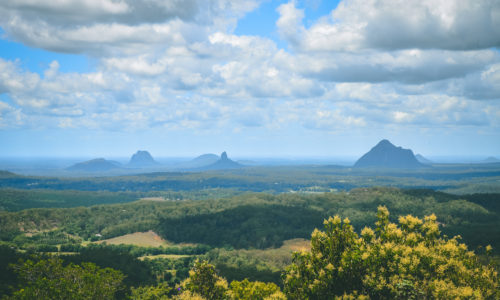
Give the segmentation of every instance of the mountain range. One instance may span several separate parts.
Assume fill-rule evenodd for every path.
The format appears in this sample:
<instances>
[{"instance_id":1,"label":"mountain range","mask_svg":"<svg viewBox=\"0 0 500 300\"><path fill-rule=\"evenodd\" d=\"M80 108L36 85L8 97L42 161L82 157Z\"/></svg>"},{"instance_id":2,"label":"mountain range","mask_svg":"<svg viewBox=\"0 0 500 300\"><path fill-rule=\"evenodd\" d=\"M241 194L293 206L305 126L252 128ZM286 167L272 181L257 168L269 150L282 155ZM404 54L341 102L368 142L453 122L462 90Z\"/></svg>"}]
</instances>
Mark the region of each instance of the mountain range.
<instances>
[{"instance_id":1,"label":"mountain range","mask_svg":"<svg viewBox=\"0 0 500 300\"><path fill-rule=\"evenodd\" d=\"M126 171L128 169L137 169L160 168L161 166L151 155L148 151L144 151L140 150L133 154L129 162L125 165L123 165L118 162L101 158L93 159L75 164L65 169L74 172L81 172L94 173L116 171ZM244 166L228 158L227 153L223 152L220 157L214 154L203 154L191 160L175 166L175 170L195 171L214 170L234 169L243 167Z\"/></svg>"},{"instance_id":2,"label":"mountain range","mask_svg":"<svg viewBox=\"0 0 500 300\"><path fill-rule=\"evenodd\" d=\"M425 167L432 162L421 155L414 155L412 150L395 146L389 140L383 139L369 151L356 161L353 168L389 168L412 169ZM127 165L121 165L120 163L102 158L94 159L76 164L66 169L70 171L87 172L105 172L118 170L135 169L144 169L162 166L151 156L148 151L138 150L131 158ZM175 166L175 170L195 171L216 170L237 169L245 166L230 159L225 151L219 156L212 154L203 154L191 160ZM492 157L488 161L495 161Z\"/></svg>"}]
</instances>

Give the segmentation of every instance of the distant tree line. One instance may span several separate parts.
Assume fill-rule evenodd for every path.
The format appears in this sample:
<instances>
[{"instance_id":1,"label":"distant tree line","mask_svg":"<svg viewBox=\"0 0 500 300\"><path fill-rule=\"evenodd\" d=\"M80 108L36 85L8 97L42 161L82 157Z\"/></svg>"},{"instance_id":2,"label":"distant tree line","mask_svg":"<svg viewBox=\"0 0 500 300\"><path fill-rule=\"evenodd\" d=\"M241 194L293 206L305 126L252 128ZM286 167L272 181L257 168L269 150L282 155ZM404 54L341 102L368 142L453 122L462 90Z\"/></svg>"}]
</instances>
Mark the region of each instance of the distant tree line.
<instances>
[{"instance_id":1,"label":"distant tree line","mask_svg":"<svg viewBox=\"0 0 500 300\"><path fill-rule=\"evenodd\" d=\"M404 190L393 188L359 188L349 192L310 194L279 194L249 193L221 199L170 201L140 201L131 203L70 208L30 209L17 212L0 212L0 241L14 243L17 247L26 248L37 245L55 245L78 244L83 240L100 240L136 232L155 231L168 240L204 244L214 247L254 248L279 247L284 240L300 237L307 238L312 229L319 227L324 217L337 214L349 218L356 228L361 228L374 222L376 215L372 212L380 205L385 205L396 215L412 214L421 217L426 214L434 213L439 217L442 233L452 236L459 234L470 246L475 248L490 243L496 253L500 247L500 213L499 206L500 194L472 195L458 196L430 190Z\"/></svg>"}]
</instances>

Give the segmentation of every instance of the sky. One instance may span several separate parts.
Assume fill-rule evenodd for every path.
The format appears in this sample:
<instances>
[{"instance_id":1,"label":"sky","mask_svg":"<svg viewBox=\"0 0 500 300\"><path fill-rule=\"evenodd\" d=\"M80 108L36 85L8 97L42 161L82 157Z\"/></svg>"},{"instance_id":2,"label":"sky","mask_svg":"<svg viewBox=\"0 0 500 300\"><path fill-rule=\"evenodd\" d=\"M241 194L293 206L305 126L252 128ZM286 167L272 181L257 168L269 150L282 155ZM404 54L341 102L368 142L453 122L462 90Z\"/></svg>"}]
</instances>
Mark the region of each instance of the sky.
<instances>
[{"instance_id":1,"label":"sky","mask_svg":"<svg viewBox=\"0 0 500 300\"><path fill-rule=\"evenodd\" d=\"M360 156L383 138L425 156L500 156L500 0L345 0L341 1L177 0L17 0L0 2L0 157L106 157L129 156L138 150L149 150L153 156L190 156L227 151L229 156L266 157L315 157Z\"/></svg>"}]
</instances>

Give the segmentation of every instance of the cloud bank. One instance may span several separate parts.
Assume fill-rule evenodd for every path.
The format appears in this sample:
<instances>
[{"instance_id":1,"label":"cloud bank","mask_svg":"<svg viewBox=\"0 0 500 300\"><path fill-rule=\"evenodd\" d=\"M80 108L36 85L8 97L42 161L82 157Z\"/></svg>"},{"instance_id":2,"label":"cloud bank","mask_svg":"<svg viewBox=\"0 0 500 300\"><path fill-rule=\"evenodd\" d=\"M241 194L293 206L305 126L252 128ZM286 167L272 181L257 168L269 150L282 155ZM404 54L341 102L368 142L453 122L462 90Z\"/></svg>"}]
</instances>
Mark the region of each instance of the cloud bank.
<instances>
[{"instance_id":1,"label":"cloud bank","mask_svg":"<svg viewBox=\"0 0 500 300\"><path fill-rule=\"evenodd\" d=\"M298 125L305 129L335 132L363 128L391 128L400 126L424 128L478 128L489 131L498 131L500 124L500 2L496 0L401 1L387 0L345 0L329 13L305 26L306 13L294 0L275 8L279 15L274 29L288 47L283 49L274 40L261 36L246 36L234 34L238 21L248 13L259 8L260 2L250 0L176 1L143 0L139 1L64 0L50 1L20 0L0 3L0 26L8 39L33 47L55 52L83 54L97 61L97 69L86 73L60 71L59 62L55 61L41 75L23 68L20 62L0 58L0 122L0 129L17 128L82 128L123 131L153 128L205 130L237 130L241 128L262 128L266 130Z\"/></svg>"}]
</instances>

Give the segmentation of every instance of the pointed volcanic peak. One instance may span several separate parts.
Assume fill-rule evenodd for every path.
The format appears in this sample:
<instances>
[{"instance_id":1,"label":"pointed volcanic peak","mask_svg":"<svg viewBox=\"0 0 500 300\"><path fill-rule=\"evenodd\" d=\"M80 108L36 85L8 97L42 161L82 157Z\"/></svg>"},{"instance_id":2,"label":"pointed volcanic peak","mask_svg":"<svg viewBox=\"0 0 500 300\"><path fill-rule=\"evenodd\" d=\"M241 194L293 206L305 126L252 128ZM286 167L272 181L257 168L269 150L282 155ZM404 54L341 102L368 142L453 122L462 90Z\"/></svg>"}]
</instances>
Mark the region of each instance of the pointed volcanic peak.
<instances>
[{"instance_id":1,"label":"pointed volcanic peak","mask_svg":"<svg viewBox=\"0 0 500 300\"><path fill-rule=\"evenodd\" d=\"M153 158L149 152L147 151L142 151L140 150L133 154L127 166L129 167L138 168L145 168L157 166L158 164Z\"/></svg>"},{"instance_id":2,"label":"pointed volcanic peak","mask_svg":"<svg viewBox=\"0 0 500 300\"><path fill-rule=\"evenodd\" d=\"M420 163L425 164L433 164L434 162L426 158L420 154L416 154L415 157Z\"/></svg>"},{"instance_id":3,"label":"pointed volcanic peak","mask_svg":"<svg viewBox=\"0 0 500 300\"><path fill-rule=\"evenodd\" d=\"M103 158L96 158L98 159L93 159L85 162L77 163L65 169L70 171L87 172L104 172L119 169L121 168L121 166L118 162L107 160Z\"/></svg>"},{"instance_id":4,"label":"pointed volcanic peak","mask_svg":"<svg viewBox=\"0 0 500 300\"><path fill-rule=\"evenodd\" d=\"M387 168L410 169L425 167L425 165L419 162L413 153L411 149L404 149L401 147L397 147L389 141L384 139L380 142L368 152L361 157L353 166L357 168Z\"/></svg>"},{"instance_id":5,"label":"pointed volcanic peak","mask_svg":"<svg viewBox=\"0 0 500 300\"><path fill-rule=\"evenodd\" d=\"M227 153L223 152L221 155L219 160L218 160L214 163L203 168L203 170L215 170L234 169L241 168L244 166L228 158Z\"/></svg>"}]
</instances>

